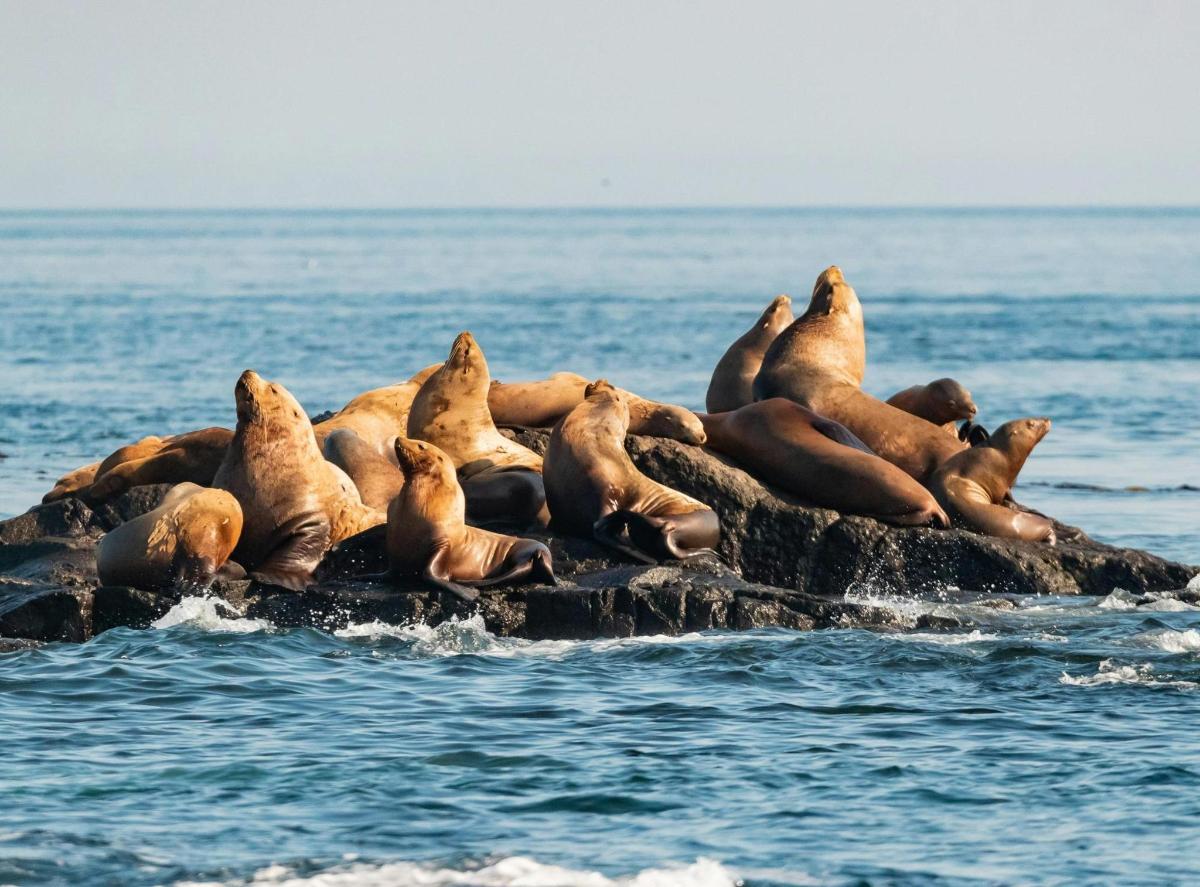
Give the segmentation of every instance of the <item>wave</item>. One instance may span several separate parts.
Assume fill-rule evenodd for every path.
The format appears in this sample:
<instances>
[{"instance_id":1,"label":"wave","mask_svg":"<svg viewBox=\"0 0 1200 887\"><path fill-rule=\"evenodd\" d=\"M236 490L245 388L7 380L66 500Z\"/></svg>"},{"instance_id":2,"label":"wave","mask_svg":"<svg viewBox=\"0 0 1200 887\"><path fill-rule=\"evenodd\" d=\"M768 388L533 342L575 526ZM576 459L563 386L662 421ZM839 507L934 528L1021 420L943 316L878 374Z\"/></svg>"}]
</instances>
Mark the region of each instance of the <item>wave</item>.
<instances>
[{"instance_id":1,"label":"wave","mask_svg":"<svg viewBox=\"0 0 1200 887\"><path fill-rule=\"evenodd\" d=\"M1097 673L1092 675L1071 676L1064 672L1059 679L1059 683L1072 686L1091 687L1110 685L1140 685L1158 688L1170 688L1188 690L1200 688L1200 684L1195 682L1165 678L1154 673L1152 665L1148 663L1128 665L1116 665L1109 659L1100 661Z\"/></svg>"},{"instance_id":2,"label":"wave","mask_svg":"<svg viewBox=\"0 0 1200 887\"><path fill-rule=\"evenodd\" d=\"M1035 487L1088 492L1117 493L1175 493L1179 492L1192 493L1200 492L1200 486L1188 484L1145 486L1141 485L1129 485L1121 487L1115 487L1081 482L1065 481L1061 482L1039 481L1022 482L1021 487Z\"/></svg>"},{"instance_id":3,"label":"wave","mask_svg":"<svg viewBox=\"0 0 1200 887\"><path fill-rule=\"evenodd\" d=\"M179 626L186 626L208 631L246 633L270 630L274 626L267 620L246 618L230 604L220 598L189 596L182 599L160 618L152 623L152 628L167 629Z\"/></svg>"},{"instance_id":4,"label":"wave","mask_svg":"<svg viewBox=\"0 0 1200 887\"><path fill-rule=\"evenodd\" d=\"M1177 630L1164 629L1160 631L1146 633L1139 636L1138 640L1145 644L1173 654L1187 653L1200 651L1200 630L1195 629Z\"/></svg>"},{"instance_id":5,"label":"wave","mask_svg":"<svg viewBox=\"0 0 1200 887\"><path fill-rule=\"evenodd\" d=\"M413 862L374 864L352 862L331 867L319 872L303 874L286 865L272 865L257 871L248 878L216 882L180 881L175 887L305 887L452 887L459 884L474 887L733 887L742 883L730 871L718 862L702 857L689 865L676 865L645 869L632 875L612 878L595 871L568 868L541 863L531 858L515 856L502 858L478 867L444 868Z\"/></svg>"}]
</instances>

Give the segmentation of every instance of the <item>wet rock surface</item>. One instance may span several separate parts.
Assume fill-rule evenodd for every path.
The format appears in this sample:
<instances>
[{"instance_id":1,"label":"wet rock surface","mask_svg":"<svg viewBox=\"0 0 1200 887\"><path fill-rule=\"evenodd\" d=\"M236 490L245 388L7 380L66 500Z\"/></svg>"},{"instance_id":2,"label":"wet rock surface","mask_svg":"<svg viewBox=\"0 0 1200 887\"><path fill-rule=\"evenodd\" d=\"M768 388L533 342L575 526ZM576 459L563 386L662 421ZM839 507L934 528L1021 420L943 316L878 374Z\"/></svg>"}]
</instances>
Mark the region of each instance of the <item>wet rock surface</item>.
<instances>
[{"instance_id":1,"label":"wet rock surface","mask_svg":"<svg viewBox=\"0 0 1200 887\"><path fill-rule=\"evenodd\" d=\"M666 439L630 436L626 446L635 464L650 477L711 504L721 517L723 534L719 557L705 556L686 563L634 564L593 542L549 533L530 534L552 548L559 585L488 589L472 604L414 581L396 584L367 577L386 569L382 527L348 540L324 560L315 586L300 594L251 581L217 581L211 591L235 615L266 620L278 627L310 626L330 630L367 622L433 624L479 611L491 633L538 639L578 639L779 626L801 630L837 626L864 626L878 629L945 628L932 617L905 616L895 609L847 600L847 590L882 596L982 599L997 607L1012 607L1012 594L1108 594L1120 587L1135 603L1173 598L1191 602L1200 592L1186 587L1198 568L1167 561L1142 551L1107 546L1070 527L1059 526L1059 546L994 539L965 531L899 528L806 505L755 480L724 457ZM40 506L0 524L0 639L0 653L40 641L82 641L117 626L147 627L178 602L178 594L99 586L94 565L94 545L107 530L158 505L168 486L137 487L95 510L75 498ZM541 453L549 435L524 428L507 433Z\"/></svg>"}]
</instances>

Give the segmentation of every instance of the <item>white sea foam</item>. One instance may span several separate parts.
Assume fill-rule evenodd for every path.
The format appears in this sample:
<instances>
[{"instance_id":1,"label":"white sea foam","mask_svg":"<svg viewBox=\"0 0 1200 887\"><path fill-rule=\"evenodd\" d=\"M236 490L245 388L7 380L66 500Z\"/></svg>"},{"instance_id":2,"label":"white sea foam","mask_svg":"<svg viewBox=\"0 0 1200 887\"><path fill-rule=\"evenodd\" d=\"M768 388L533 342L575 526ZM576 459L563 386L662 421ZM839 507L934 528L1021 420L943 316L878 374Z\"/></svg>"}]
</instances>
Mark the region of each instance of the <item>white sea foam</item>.
<instances>
[{"instance_id":1,"label":"white sea foam","mask_svg":"<svg viewBox=\"0 0 1200 887\"><path fill-rule=\"evenodd\" d=\"M1114 589L1111 593L1100 601L1097 605L1100 609L1116 610L1120 611L1137 609L1138 602L1138 598L1130 592L1119 587Z\"/></svg>"},{"instance_id":2,"label":"white sea foam","mask_svg":"<svg viewBox=\"0 0 1200 887\"><path fill-rule=\"evenodd\" d=\"M1001 640L1002 636L994 633L987 633L976 629L966 633L949 633L915 632L892 635L894 639L902 641L911 641L948 646L956 646Z\"/></svg>"},{"instance_id":3,"label":"white sea foam","mask_svg":"<svg viewBox=\"0 0 1200 887\"><path fill-rule=\"evenodd\" d=\"M1111 660L1107 659L1100 662L1097 673L1093 675L1070 676L1064 672L1060 678L1060 683L1073 686L1090 687L1109 685L1141 685L1160 688L1193 689L1200 687L1196 682L1168 679L1155 674L1151 664L1115 665Z\"/></svg>"},{"instance_id":4,"label":"white sea foam","mask_svg":"<svg viewBox=\"0 0 1200 887\"><path fill-rule=\"evenodd\" d=\"M1149 646L1156 647L1167 652L1176 654L1200 651L1200 630L1195 629L1179 630L1165 630L1146 633L1138 636L1137 640Z\"/></svg>"},{"instance_id":5,"label":"white sea foam","mask_svg":"<svg viewBox=\"0 0 1200 887\"><path fill-rule=\"evenodd\" d=\"M1187 584L1186 588L1190 590L1200 590L1200 573L1198 573L1191 578Z\"/></svg>"},{"instance_id":6,"label":"white sea foam","mask_svg":"<svg viewBox=\"0 0 1200 887\"><path fill-rule=\"evenodd\" d=\"M189 596L182 599L160 618L151 624L153 628L162 629L183 625L210 631L244 633L268 630L273 626L266 620L244 618L233 606L218 598Z\"/></svg>"},{"instance_id":7,"label":"white sea foam","mask_svg":"<svg viewBox=\"0 0 1200 887\"><path fill-rule=\"evenodd\" d=\"M382 864L352 863L335 866L314 874L301 875L288 866L274 865L258 870L250 878L218 882L178 882L177 887L325 887L455 887L462 884L471 887L732 887L741 883L732 873L718 862L701 857L691 864L650 868L629 876L610 878L598 872L548 865L526 857L505 857L478 868L451 869L410 862L398 862Z\"/></svg>"}]
</instances>

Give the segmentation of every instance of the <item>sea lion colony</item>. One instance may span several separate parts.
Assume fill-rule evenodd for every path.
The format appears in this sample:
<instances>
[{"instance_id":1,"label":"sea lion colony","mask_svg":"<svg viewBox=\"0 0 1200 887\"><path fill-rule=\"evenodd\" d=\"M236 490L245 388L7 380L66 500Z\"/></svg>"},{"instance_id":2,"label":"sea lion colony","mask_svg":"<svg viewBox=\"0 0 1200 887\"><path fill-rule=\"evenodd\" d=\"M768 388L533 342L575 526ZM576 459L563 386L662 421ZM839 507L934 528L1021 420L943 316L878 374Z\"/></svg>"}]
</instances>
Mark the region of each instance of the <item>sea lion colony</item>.
<instances>
[{"instance_id":1,"label":"sea lion colony","mask_svg":"<svg viewBox=\"0 0 1200 887\"><path fill-rule=\"evenodd\" d=\"M218 576L242 576L298 591L308 586L323 556L348 537L385 524L390 576L414 576L470 600L480 586L523 581L554 582L550 551L538 541L502 533L544 528L590 537L640 562L690 558L718 547L720 523L712 507L641 475L623 449L626 433L653 434L713 449L763 481L815 505L905 526L961 527L985 534L1055 544L1052 521L1015 505L1009 492L1030 452L1050 429L1048 418L1017 419L989 434L971 421L977 410L968 390L951 378L911 387L882 402L861 390L866 358L862 306L839 269L831 266L818 277L806 312L793 320L790 298L779 295L719 360L706 395L707 414L649 401L609 384L562 371L535 382L503 383L491 380L484 353L468 331L458 335L445 362L426 367L408 380L368 391L316 426L287 390L247 369L235 385L236 429L211 428L170 437L147 437L61 477L43 501L75 496L96 505L137 484L168 483L178 485L157 509L112 531L97 548L100 581L149 588L205 588ZM501 433L498 427L554 427L544 459Z\"/></svg>"}]
</instances>

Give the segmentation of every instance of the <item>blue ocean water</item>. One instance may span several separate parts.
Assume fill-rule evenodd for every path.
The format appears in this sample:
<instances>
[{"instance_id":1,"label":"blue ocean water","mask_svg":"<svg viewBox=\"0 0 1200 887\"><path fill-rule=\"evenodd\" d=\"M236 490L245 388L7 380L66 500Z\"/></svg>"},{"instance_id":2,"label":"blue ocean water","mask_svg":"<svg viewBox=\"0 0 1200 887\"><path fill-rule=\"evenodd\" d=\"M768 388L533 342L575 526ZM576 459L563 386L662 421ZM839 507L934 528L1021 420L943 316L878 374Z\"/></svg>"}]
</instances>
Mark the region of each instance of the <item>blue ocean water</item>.
<instances>
[{"instance_id":1,"label":"blue ocean water","mask_svg":"<svg viewBox=\"0 0 1200 887\"><path fill-rule=\"evenodd\" d=\"M1104 601L1033 599L1012 613L949 603L884 601L887 606L951 611L966 624L960 632L883 635L862 631L720 633L670 639L529 644L490 637L475 620L435 629L358 626L338 637L231 619L210 602L186 600L155 631L113 631L89 643L0 655L0 883L633 884L1163 883L1191 881L1199 845L1200 612L1168 601L1134 610L1119 590ZM837 262L862 298L868 330L867 388L878 395L950 374L972 389L986 426L1024 415L1051 415L1055 428L1026 464L1017 498L1105 539L1200 564L1200 210L811 210L0 213L0 479L0 517L33 505L59 474L139 436L234 422L232 386L246 366L286 384L313 414L442 358L457 331L473 330L499 379L527 379L565 368L699 408L714 361L777 292L791 292L801 310L815 275Z\"/></svg>"}]
</instances>

